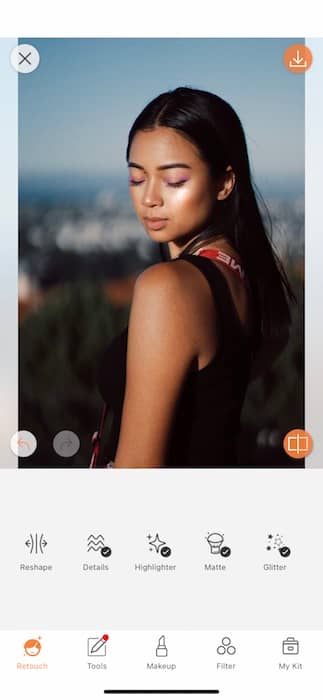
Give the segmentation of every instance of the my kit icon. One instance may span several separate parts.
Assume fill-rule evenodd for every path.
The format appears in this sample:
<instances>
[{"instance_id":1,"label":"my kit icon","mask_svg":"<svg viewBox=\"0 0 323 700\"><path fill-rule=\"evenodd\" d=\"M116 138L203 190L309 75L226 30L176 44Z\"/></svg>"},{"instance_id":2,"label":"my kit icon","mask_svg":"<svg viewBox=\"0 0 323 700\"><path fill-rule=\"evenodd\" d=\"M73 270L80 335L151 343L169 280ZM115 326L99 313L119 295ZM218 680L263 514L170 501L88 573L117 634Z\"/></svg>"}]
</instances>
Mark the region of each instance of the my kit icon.
<instances>
[{"instance_id":1,"label":"my kit icon","mask_svg":"<svg viewBox=\"0 0 323 700\"><path fill-rule=\"evenodd\" d=\"M288 637L287 639L283 640L282 647L282 651L284 655L298 655L299 653L299 641L297 640L293 637Z\"/></svg>"}]
</instances>

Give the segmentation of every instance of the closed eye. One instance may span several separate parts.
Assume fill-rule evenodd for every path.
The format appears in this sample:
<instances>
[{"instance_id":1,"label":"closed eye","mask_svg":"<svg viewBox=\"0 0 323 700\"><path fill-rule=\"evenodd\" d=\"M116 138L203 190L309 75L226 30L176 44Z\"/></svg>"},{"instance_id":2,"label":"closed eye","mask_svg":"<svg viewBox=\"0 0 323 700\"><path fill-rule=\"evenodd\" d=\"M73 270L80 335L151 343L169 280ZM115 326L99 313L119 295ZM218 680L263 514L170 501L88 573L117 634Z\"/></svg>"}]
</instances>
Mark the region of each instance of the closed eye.
<instances>
[{"instance_id":1,"label":"closed eye","mask_svg":"<svg viewBox=\"0 0 323 700\"><path fill-rule=\"evenodd\" d=\"M188 181L187 180L183 180L176 182L172 183L168 182L169 183L165 183L169 186L174 187L179 187L184 184L184 183Z\"/></svg>"},{"instance_id":2,"label":"closed eye","mask_svg":"<svg viewBox=\"0 0 323 700\"><path fill-rule=\"evenodd\" d=\"M172 183L170 182L166 182L165 184L170 187L179 187L184 184L188 180L183 180L176 182ZM134 186L142 184L144 181L145 180L138 181L130 179L129 180L129 185L134 185Z\"/></svg>"}]
</instances>

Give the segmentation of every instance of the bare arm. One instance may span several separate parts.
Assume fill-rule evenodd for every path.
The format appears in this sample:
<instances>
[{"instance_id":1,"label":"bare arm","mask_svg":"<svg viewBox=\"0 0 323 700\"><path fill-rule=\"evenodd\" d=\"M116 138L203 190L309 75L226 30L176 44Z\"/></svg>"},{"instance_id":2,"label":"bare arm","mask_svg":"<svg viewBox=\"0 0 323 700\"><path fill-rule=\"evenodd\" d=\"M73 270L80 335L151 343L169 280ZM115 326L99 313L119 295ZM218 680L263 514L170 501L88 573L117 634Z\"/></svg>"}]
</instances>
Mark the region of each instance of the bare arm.
<instances>
[{"instance_id":1,"label":"bare arm","mask_svg":"<svg viewBox=\"0 0 323 700\"><path fill-rule=\"evenodd\" d=\"M176 406L185 377L196 354L191 326L189 308L178 268L171 263L163 263L152 266L142 273L136 282L129 323L127 357L126 388L118 447L114 463L115 467L133 468L162 467L165 461L168 438Z\"/></svg>"}]
</instances>

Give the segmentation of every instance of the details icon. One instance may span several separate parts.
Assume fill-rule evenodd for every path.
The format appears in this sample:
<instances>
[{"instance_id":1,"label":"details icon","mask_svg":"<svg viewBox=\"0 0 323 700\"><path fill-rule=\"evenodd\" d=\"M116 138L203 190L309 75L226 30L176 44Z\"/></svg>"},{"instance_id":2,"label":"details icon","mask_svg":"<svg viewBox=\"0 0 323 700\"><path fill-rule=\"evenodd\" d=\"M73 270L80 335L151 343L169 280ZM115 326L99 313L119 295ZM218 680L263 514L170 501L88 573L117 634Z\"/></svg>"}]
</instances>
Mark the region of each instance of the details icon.
<instances>
[{"instance_id":1,"label":"details icon","mask_svg":"<svg viewBox=\"0 0 323 700\"><path fill-rule=\"evenodd\" d=\"M101 556L106 558L112 555L112 548L105 544L105 540L103 534L96 535L94 534L90 534L87 540L87 552L93 551L96 552L100 552Z\"/></svg>"}]
</instances>

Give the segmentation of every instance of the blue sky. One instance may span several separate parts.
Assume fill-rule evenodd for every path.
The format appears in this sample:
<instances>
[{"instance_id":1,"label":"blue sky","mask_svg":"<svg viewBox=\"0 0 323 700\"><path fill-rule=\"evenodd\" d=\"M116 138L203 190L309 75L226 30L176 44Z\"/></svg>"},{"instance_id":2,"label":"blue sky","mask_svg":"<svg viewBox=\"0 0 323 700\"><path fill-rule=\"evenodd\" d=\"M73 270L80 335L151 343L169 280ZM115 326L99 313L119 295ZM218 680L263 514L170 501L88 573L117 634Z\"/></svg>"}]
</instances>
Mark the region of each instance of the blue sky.
<instances>
[{"instance_id":1,"label":"blue sky","mask_svg":"<svg viewBox=\"0 0 323 700\"><path fill-rule=\"evenodd\" d=\"M271 39L54 39L22 38L19 43L31 43L37 47L41 56L40 67L33 73L19 76L19 90L20 172L24 175L77 173L81 175L126 174L125 151L129 127L146 103L161 92L183 85L210 90L230 102L239 115L245 130L253 172L256 179L285 183L302 182L304 166L304 76L288 72L283 63L284 49L291 44L304 42L302 38Z\"/></svg>"}]
</instances>

